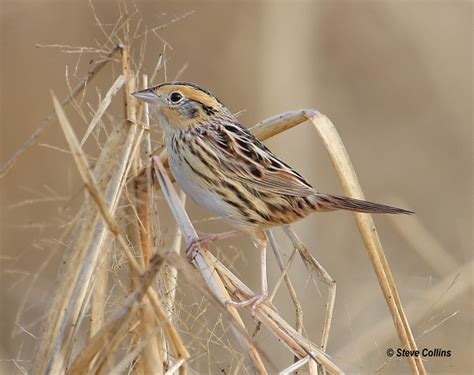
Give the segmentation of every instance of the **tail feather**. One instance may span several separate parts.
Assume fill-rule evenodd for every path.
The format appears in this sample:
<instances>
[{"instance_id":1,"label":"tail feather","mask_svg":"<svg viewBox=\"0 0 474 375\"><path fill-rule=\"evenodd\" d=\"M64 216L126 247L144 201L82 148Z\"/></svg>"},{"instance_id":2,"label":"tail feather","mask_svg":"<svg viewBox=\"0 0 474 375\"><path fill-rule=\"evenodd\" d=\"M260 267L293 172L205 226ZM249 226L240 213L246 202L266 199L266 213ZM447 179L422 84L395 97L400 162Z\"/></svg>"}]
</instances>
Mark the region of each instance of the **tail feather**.
<instances>
[{"instance_id":1,"label":"tail feather","mask_svg":"<svg viewBox=\"0 0 474 375\"><path fill-rule=\"evenodd\" d=\"M323 193L317 193L313 196L314 198L313 202L316 206L316 211L336 210L338 209L358 212L380 214L378 213L395 214L411 214L415 213L412 211L376 203L342 196Z\"/></svg>"}]
</instances>

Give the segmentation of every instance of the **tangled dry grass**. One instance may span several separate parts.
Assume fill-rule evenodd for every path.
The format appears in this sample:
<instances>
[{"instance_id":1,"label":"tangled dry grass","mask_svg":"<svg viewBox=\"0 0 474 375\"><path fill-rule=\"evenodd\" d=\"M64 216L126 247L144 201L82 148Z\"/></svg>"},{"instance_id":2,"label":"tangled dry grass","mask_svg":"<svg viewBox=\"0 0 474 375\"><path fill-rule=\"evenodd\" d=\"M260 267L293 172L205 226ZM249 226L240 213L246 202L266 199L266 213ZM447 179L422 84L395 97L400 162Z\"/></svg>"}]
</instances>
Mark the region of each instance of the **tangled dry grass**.
<instances>
[{"instance_id":1,"label":"tangled dry grass","mask_svg":"<svg viewBox=\"0 0 474 375\"><path fill-rule=\"evenodd\" d=\"M84 186L81 206L77 213L65 226L63 238L64 256L49 310L37 348L33 372L38 373L190 373L224 371L228 372L289 373L296 370L312 373L344 373L326 353L336 292L334 281L290 228L286 231L295 248L285 261L273 239L272 246L282 272L272 291L273 296L284 283L288 289L295 312L295 325L291 324L270 307L263 305L257 309L258 324L251 335L253 323L242 317L242 311L221 304L226 299L243 299L250 290L241 279L205 248L201 247L192 267L179 253L182 241L189 243L198 236L186 213L184 197L175 191L166 169L166 154L161 143L152 140L151 124L147 107L135 101L130 92L153 84L158 73L166 70L166 54L161 55L150 78L141 70L148 35L157 35L161 27L147 28L138 21L135 12L124 9L111 32L104 31L105 45L90 50L68 47L69 52L96 53L101 58L61 102L53 95L54 109L34 135L2 169L3 176L14 166L14 162L54 119L58 119ZM297 110L272 117L254 126L251 131L263 140L306 121L312 124L326 147L346 194L359 198L363 195L345 148L334 126L328 118L312 110ZM364 214L353 214L393 319L402 346L413 351L416 345L371 216ZM310 275L328 285L325 321L319 343L313 343L304 329L303 313L288 272L294 258L300 255ZM262 326L279 340L274 345L284 345L295 358L285 369L275 368L265 349L254 340ZM176 221L171 243L163 243L160 218L170 213L158 201L164 197ZM95 78L105 69L115 69L114 80L105 91L93 86ZM69 104L87 125L86 131L75 126L63 109ZM409 357L412 373L426 373L421 358ZM94 108L83 100L86 90L99 92L97 104ZM114 100L123 104L123 119L119 120L109 107ZM88 143L94 143L95 155L84 150ZM195 298L193 303L184 306L182 297Z\"/></svg>"}]
</instances>

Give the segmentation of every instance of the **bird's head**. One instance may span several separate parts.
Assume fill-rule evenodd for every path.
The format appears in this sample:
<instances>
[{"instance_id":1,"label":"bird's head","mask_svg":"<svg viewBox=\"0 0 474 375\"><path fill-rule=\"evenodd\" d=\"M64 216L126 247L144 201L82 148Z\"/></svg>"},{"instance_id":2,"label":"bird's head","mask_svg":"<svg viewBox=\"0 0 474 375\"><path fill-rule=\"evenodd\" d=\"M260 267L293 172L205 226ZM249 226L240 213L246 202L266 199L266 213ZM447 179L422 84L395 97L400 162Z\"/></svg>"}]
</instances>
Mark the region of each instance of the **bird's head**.
<instances>
[{"instance_id":1,"label":"bird's head","mask_svg":"<svg viewBox=\"0 0 474 375\"><path fill-rule=\"evenodd\" d=\"M134 92L132 95L141 100L150 104L150 108L157 111L160 122L166 130L172 130L185 129L190 127L197 126L207 123L212 117L220 114L224 111L227 111L221 102L209 92L192 83L180 82L165 83L140 91Z\"/></svg>"}]
</instances>

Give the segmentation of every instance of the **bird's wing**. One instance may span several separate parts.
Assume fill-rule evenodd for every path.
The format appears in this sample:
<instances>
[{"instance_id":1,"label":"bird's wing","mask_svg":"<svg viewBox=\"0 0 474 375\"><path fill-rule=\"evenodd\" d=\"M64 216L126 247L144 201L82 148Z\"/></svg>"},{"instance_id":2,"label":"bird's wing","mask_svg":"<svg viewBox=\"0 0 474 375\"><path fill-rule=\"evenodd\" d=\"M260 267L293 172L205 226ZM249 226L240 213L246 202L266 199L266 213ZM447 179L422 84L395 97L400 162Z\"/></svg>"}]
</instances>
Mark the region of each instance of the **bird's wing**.
<instances>
[{"instance_id":1,"label":"bird's wing","mask_svg":"<svg viewBox=\"0 0 474 375\"><path fill-rule=\"evenodd\" d=\"M268 192L282 195L297 196L308 196L316 193L309 183L299 174L273 154L269 149L244 127L237 124L227 124L215 127L209 133L214 152L221 154L216 159L228 161L222 163L221 167L226 170L226 177L239 181L262 193Z\"/></svg>"}]
</instances>

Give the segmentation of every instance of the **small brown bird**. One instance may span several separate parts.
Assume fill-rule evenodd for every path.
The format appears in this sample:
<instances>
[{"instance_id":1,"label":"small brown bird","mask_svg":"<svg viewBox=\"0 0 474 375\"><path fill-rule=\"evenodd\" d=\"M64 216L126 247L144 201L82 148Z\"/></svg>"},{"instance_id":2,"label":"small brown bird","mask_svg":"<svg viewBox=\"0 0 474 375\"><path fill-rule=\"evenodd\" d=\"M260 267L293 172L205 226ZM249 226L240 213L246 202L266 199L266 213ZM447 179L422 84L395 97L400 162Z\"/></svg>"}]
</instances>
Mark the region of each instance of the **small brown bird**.
<instances>
[{"instance_id":1,"label":"small brown bird","mask_svg":"<svg viewBox=\"0 0 474 375\"><path fill-rule=\"evenodd\" d=\"M293 223L314 212L331 211L337 209L369 213L411 214L411 211L347 197L318 192L296 171L276 156L260 141L239 123L237 119L219 100L208 91L192 83L180 82L171 82L133 93L134 96L152 105L157 111L159 122L164 131L170 168L180 188L197 203L223 218L236 228L252 234L260 251L261 259L262 288L261 293L249 297L245 302L228 302L240 306L252 304L252 313L258 304L265 300L268 294L266 275L266 252L267 240L264 230L273 227Z\"/></svg>"}]
</instances>

